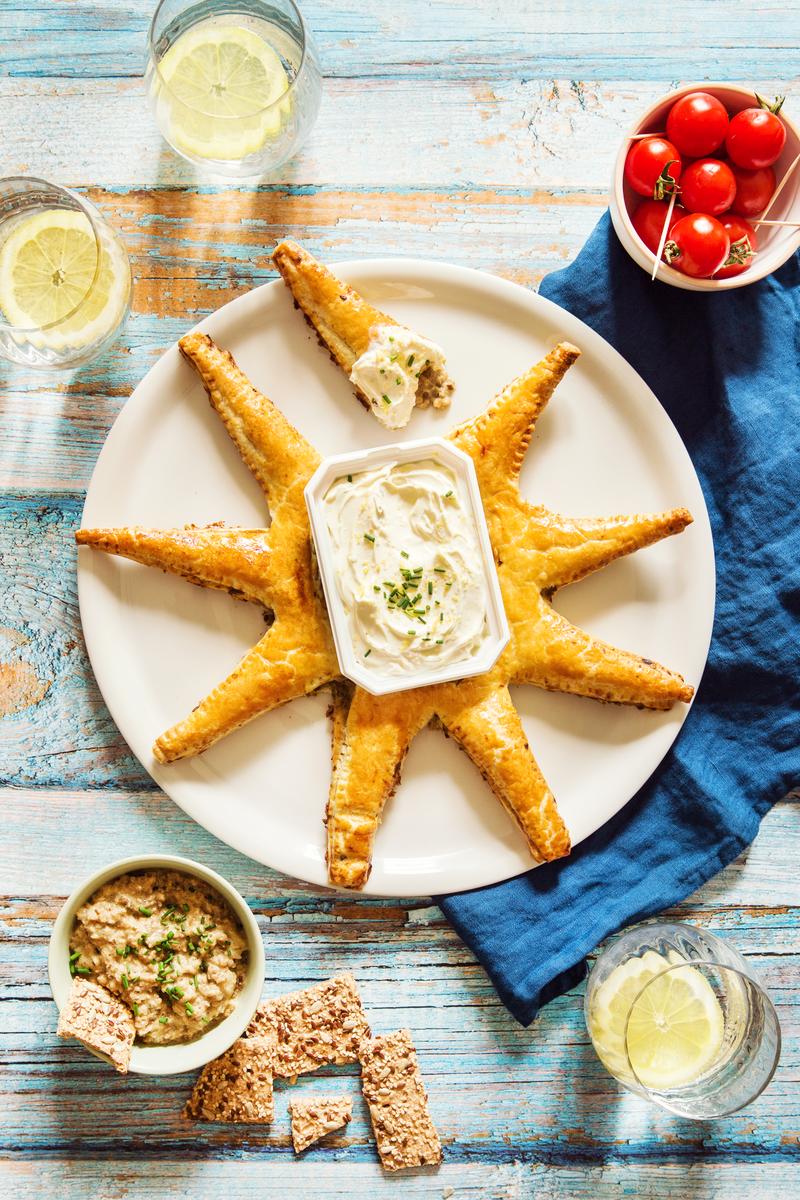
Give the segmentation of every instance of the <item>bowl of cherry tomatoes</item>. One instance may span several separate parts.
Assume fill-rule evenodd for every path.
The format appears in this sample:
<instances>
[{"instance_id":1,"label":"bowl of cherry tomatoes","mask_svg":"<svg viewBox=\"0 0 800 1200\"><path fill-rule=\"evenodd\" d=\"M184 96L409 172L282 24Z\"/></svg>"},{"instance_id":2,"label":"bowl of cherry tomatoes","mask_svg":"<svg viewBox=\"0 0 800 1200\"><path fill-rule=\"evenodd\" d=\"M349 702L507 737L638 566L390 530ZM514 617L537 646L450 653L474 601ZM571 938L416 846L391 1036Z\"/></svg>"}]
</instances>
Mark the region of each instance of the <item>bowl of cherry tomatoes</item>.
<instances>
[{"instance_id":1,"label":"bowl of cherry tomatoes","mask_svg":"<svg viewBox=\"0 0 800 1200\"><path fill-rule=\"evenodd\" d=\"M782 107L782 98L765 98L748 89L725 83L709 83L683 87L659 99L629 128L616 159L609 210L618 237L632 258L652 275L658 257L657 279L674 286L695 291L714 291L738 287L769 275L790 258L800 246L800 135Z\"/></svg>"}]
</instances>

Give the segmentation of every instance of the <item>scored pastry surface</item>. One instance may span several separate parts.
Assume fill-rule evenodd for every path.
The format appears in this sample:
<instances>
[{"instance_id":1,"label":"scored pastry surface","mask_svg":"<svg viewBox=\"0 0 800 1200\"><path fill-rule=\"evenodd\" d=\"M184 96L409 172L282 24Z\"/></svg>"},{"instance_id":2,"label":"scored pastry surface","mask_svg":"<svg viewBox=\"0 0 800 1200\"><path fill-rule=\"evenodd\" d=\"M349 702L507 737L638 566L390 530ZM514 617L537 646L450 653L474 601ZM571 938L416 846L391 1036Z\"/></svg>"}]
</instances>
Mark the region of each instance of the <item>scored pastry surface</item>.
<instances>
[{"instance_id":1,"label":"scored pastry surface","mask_svg":"<svg viewBox=\"0 0 800 1200\"><path fill-rule=\"evenodd\" d=\"M412 738L426 725L441 728L465 751L524 834L534 861L549 861L569 853L570 840L554 798L535 760L507 688L524 683L622 704L665 710L694 694L679 675L646 658L610 646L569 624L550 604L554 592L623 556L681 531L693 519L683 507L651 516L574 519L560 516L519 496L518 474L539 415L579 351L565 342L505 389L479 415L454 427L447 437L474 461L512 639L490 673L470 679L376 697L342 680L316 573L303 489L320 460L316 452L207 335L193 333L180 340L180 351L199 373L211 401L264 492L273 517L269 530L238 530L215 526L181 530L103 529L78 531L78 543L170 571L192 582L233 592L274 614L273 625L239 665L187 718L157 738L153 754L164 763L198 753L252 718L325 685L333 687L333 772L327 807L329 879L336 886L359 889L369 880L374 840L385 804L399 783L402 764Z\"/></svg>"}]
</instances>

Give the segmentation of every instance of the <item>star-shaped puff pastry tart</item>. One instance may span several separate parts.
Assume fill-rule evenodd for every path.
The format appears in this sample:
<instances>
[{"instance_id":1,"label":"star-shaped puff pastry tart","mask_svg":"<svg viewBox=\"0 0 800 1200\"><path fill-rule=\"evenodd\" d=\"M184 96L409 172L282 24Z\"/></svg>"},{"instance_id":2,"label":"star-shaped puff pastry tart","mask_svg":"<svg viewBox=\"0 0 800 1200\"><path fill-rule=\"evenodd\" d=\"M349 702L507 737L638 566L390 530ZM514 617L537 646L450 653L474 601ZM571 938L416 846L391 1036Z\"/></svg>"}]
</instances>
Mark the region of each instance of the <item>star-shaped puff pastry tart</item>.
<instances>
[{"instance_id":1,"label":"star-shaped puff pastry tart","mask_svg":"<svg viewBox=\"0 0 800 1200\"><path fill-rule=\"evenodd\" d=\"M508 685L524 683L642 707L668 710L676 700L688 701L694 692L681 677L656 663L605 644L567 623L550 605L553 592L618 558L682 530L693 519L684 508L658 515L573 520L522 500L518 487L519 470L538 417L578 351L565 343L504 390L483 413L451 430L449 438L475 462L512 639L491 672L475 678L375 697L341 679L315 565L303 489L320 461L315 451L206 335L193 332L179 341L181 353L197 369L210 399L265 494L273 519L268 531L213 527L163 531L137 528L80 530L76 542L167 570L198 584L222 589L262 605L274 618L271 628L231 674L186 719L157 738L153 754L164 763L201 752L238 727L277 706L329 684L333 691L333 774L327 809L329 878L333 885L361 889L369 878L373 843L385 802L394 792L411 738L428 723L441 727L464 749L523 832L536 862L568 855L571 843L553 796L536 763L508 691Z\"/></svg>"}]
</instances>

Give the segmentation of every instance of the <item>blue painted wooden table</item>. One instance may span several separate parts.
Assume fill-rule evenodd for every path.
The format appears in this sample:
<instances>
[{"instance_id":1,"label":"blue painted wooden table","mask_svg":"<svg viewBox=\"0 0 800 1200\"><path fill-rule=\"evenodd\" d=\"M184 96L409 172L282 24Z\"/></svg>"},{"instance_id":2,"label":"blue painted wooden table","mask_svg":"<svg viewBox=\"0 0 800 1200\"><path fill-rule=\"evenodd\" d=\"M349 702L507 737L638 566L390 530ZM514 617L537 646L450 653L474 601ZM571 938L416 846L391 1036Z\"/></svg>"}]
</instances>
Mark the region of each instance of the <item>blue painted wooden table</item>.
<instances>
[{"instance_id":1,"label":"blue painted wooden table","mask_svg":"<svg viewBox=\"0 0 800 1200\"><path fill-rule=\"evenodd\" d=\"M511 1197L784 1197L800 1193L797 984L800 826L795 796L778 802L748 853L668 916L705 924L752 956L777 1002L785 1039L781 1066L765 1096L739 1115L706 1126L672 1118L619 1089L596 1060L583 1026L580 988L550 1005L527 1032L508 1016L472 956L425 897L388 901L341 896L279 876L214 840L161 793L124 745L105 708L86 657L78 614L73 536L94 462L111 425L138 379L190 323L273 276L267 256L278 237L294 236L324 260L392 255L442 259L487 270L530 287L574 256L603 210L613 155L629 119L675 82L713 79L754 82L762 92L788 92L787 111L800 113L800 2L677 0L672 5L530 0L341 0L313 0L304 7L320 46L327 87L318 126L301 155L260 187L211 184L171 152L150 122L139 77L152 0L3 0L0 4L0 113L2 174L30 173L77 188L94 200L123 234L133 260L133 315L122 341L106 358L70 376L44 376L0 362L0 736L2 945L0 1190L19 1197L403 1196ZM265 936L268 994L309 983L345 966L354 969L375 1031L410 1027L446 1152L443 1167L390 1177L381 1170L353 1068L323 1071L318 1088L354 1094L354 1118L344 1135L293 1160L283 1086L273 1127L189 1126L179 1118L193 1078L114 1077L75 1043L60 1040L45 975L50 925L67 893L89 872L117 856L157 850L177 852L214 866L248 897Z\"/></svg>"}]
</instances>

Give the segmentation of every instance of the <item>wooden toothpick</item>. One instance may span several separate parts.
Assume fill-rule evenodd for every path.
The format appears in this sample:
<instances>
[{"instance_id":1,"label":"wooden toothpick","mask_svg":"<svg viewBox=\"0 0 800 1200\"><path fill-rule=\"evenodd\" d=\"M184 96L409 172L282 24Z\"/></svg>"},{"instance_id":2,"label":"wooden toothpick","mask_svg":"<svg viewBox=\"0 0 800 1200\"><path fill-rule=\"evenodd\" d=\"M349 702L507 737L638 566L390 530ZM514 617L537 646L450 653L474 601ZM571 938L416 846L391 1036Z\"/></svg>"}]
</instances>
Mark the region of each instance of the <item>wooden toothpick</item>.
<instances>
[{"instance_id":1,"label":"wooden toothpick","mask_svg":"<svg viewBox=\"0 0 800 1200\"><path fill-rule=\"evenodd\" d=\"M794 169L800 161L800 155L799 153L785 174L783 178L776 188L771 198L764 211L764 217L768 213L780 194ZM766 223L763 218L755 223L754 228L758 228L762 224Z\"/></svg>"},{"instance_id":2,"label":"wooden toothpick","mask_svg":"<svg viewBox=\"0 0 800 1200\"><path fill-rule=\"evenodd\" d=\"M657 272L660 262L669 227L670 218L673 211L677 196L677 189L673 189L660 240L651 277L651 281L655 280Z\"/></svg>"}]
</instances>

